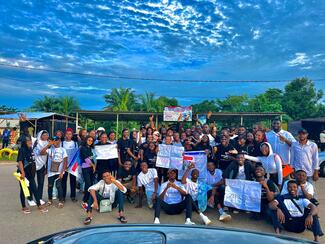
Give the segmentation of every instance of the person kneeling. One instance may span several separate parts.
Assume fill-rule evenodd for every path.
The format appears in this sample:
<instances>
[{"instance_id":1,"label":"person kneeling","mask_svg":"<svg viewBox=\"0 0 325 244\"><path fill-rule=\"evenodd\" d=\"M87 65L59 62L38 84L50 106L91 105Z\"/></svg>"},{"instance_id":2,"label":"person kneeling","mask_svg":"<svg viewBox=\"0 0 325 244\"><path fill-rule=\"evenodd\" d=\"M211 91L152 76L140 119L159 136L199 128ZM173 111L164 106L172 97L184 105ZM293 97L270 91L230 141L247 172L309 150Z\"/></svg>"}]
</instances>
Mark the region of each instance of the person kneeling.
<instances>
[{"instance_id":1,"label":"person kneeling","mask_svg":"<svg viewBox=\"0 0 325 244\"><path fill-rule=\"evenodd\" d=\"M103 179L94 185L89 187L88 191L90 192L91 197L88 201L87 213L87 217L84 222L85 226L86 225L90 224L93 218L92 209L100 210L101 201L105 200L109 200L110 204L106 204L101 207L115 208L118 204L119 211L118 209L118 218L121 223L128 223L124 215L124 198L123 193L127 193L127 189L108 172L104 172L102 175Z\"/></svg>"},{"instance_id":2,"label":"person kneeling","mask_svg":"<svg viewBox=\"0 0 325 244\"><path fill-rule=\"evenodd\" d=\"M191 221L192 211L192 200L190 195L188 195L183 185L178 181L176 181L177 171L176 169L168 169L168 181L161 185L160 193L156 203L155 210L155 215L154 224L160 224L160 219L159 221L161 207L165 212L165 213L170 215L174 215L182 213L185 208L186 210L186 220L185 224L191 225L196 224Z\"/></svg>"},{"instance_id":3,"label":"person kneeling","mask_svg":"<svg viewBox=\"0 0 325 244\"><path fill-rule=\"evenodd\" d=\"M298 189L298 183L294 180L290 180L287 184L289 194L281 195L275 200L270 203L270 213L275 231L278 234L280 234L280 230L284 229L291 232L300 233L305 231L306 227L312 230L314 235L314 241L319 242L319 236L322 236L323 234L319 221L318 216L318 208L307 199L305 198L299 198L297 193Z\"/></svg>"},{"instance_id":4,"label":"person kneeling","mask_svg":"<svg viewBox=\"0 0 325 244\"><path fill-rule=\"evenodd\" d=\"M142 207L142 201L144 193L143 191L143 187L145 188L145 192L147 200L148 206L150 209L153 208L153 202L156 201L157 197L158 187L158 177L157 170L154 168L149 168L148 170L148 165L146 162L142 162L140 168L141 166L141 171L137 178L138 185L139 191L139 202L137 206L135 207L140 208Z\"/></svg>"}]
</instances>

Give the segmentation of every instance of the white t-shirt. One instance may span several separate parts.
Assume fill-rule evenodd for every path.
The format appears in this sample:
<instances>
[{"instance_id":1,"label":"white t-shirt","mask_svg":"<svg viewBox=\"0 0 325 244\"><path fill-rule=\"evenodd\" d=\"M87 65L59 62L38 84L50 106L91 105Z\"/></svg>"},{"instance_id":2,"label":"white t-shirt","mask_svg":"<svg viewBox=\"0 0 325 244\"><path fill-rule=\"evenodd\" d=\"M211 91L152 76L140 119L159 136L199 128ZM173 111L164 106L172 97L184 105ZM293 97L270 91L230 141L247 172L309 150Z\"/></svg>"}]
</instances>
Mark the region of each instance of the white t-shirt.
<instances>
[{"instance_id":1,"label":"white t-shirt","mask_svg":"<svg viewBox=\"0 0 325 244\"><path fill-rule=\"evenodd\" d=\"M34 151L35 157L36 166L36 170L39 170L46 164L47 160L47 155L40 155L40 153L48 144L48 142L46 141L38 141L36 146L33 151Z\"/></svg>"},{"instance_id":2,"label":"white t-shirt","mask_svg":"<svg viewBox=\"0 0 325 244\"><path fill-rule=\"evenodd\" d=\"M62 171L64 164L64 158L68 158L67 153L65 149L61 147L57 148L56 148L52 146L51 148L47 149L48 157L49 157L48 164L48 177L49 177L60 174ZM54 172L50 171L51 169L51 165L52 161L59 162L60 162L60 164L58 172Z\"/></svg>"},{"instance_id":3,"label":"white t-shirt","mask_svg":"<svg viewBox=\"0 0 325 244\"><path fill-rule=\"evenodd\" d=\"M112 203L113 202L115 201L115 193L118 189L119 190L117 186L114 183L108 184L105 183L104 180L100 180L99 182L89 187L88 191L93 190L98 191L98 193L102 196L107 199L110 199ZM127 190L123 185L123 189L124 188L122 192L126 194ZM121 184L120 182L116 180L118 182Z\"/></svg>"},{"instance_id":4,"label":"white t-shirt","mask_svg":"<svg viewBox=\"0 0 325 244\"><path fill-rule=\"evenodd\" d=\"M63 148L68 149L76 149L74 148L78 147L76 143L76 141L75 143L72 139L71 141L63 141L62 144Z\"/></svg>"},{"instance_id":5,"label":"white t-shirt","mask_svg":"<svg viewBox=\"0 0 325 244\"><path fill-rule=\"evenodd\" d=\"M314 187L311 183L307 182L304 185L304 187L308 194L312 194L310 195L314 196ZM288 194L287 185L288 181L285 181L282 188L281 195L283 195ZM302 196L303 194L303 193L300 186L298 186L298 193L297 191L298 196Z\"/></svg>"},{"instance_id":6,"label":"white t-shirt","mask_svg":"<svg viewBox=\"0 0 325 244\"><path fill-rule=\"evenodd\" d=\"M208 170L207 175L207 184L211 186L212 186L217 183L222 179L222 171L219 169L215 169L215 170L214 174L211 174Z\"/></svg>"},{"instance_id":7,"label":"white t-shirt","mask_svg":"<svg viewBox=\"0 0 325 244\"><path fill-rule=\"evenodd\" d=\"M141 171L137 178L138 186L139 187L140 187L144 186L146 191L150 191L154 192L155 191L154 184L154 179L157 178L158 178L157 171L157 170L153 168L149 168L147 173L145 174L142 172Z\"/></svg>"},{"instance_id":8,"label":"white t-shirt","mask_svg":"<svg viewBox=\"0 0 325 244\"><path fill-rule=\"evenodd\" d=\"M191 180L187 178L186 180L186 184L184 185L186 190L188 194L190 194L194 202L195 201L196 201L198 197L198 182L194 182Z\"/></svg>"},{"instance_id":9,"label":"white t-shirt","mask_svg":"<svg viewBox=\"0 0 325 244\"><path fill-rule=\"evenodd\" d=\"M182 202L182 198L183 199L181 194L179 191L172 187L170 187L166 192L163 201L169 204L176 204ZM161 185L161 187L159 195L164 191L167 186L167 184L170 182L168 181ZM174 181L175 185L177 186L185 191L187 191L186 190L182 184L178 181Z\"/></svg>"},{"instance_id":10,"label":"white t-shirt","mask_svg":"<svg viewBox=\"0 0 325 244\"><path fill-rule=\"evenodd\" d=\"M284 199L284 203L292 218L293 217L302 217L304 214L304 209L311 203L308 199L304 198L299 198L301 199L293 199L293 201L295 201L300 208L301 212L299 210L292 201L291 199Z\"/></svg>"},{"instance_id":11,"label":"white t-shirt","mask_svg":"<svg viewBox=\"0 0 325 244\"><path fill-rule=\"evenodd\" d=\"M244 165L240 166L239 166L237 178L236 176L236 179L245 180L246 180L245 169Z\"/></svg>"}]
</instances>

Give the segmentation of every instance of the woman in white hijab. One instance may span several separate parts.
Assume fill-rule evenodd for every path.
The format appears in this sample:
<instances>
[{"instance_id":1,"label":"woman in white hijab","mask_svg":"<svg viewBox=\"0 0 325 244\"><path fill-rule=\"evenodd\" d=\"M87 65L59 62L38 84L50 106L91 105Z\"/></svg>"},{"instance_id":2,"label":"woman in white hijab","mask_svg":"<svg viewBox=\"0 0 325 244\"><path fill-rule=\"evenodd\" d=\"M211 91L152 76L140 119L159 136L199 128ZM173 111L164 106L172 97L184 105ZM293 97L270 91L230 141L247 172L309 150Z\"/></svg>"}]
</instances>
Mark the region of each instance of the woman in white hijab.
<instances>
[{"instance_id":1,"label":"woman in white hijab","mask_svg":"<svg viewBox=\"0 0 325 244\"><path fill-rule=\"evenodd\" d=\"M37 192L39 196L42 205L44 202L42 199L43 193L44 181L47 170L46 168L48 156L46 155L41 155L40 153L44 147L45 148L48 144L49 135L46 130L42 130L37 134L37 138L35 142L34 141L33 149L35 156L36 167L37 183Z\"/></svg>"},{"instance_id":2,"label":"woman in white hijab","mask_svg":"<svg viewBox=\"0 0 325 244\"><path fill-rule=\"evenodd\" d=\"M254 162L258 162L262 164L262 165L265 169L266 173L270 175L270 179L274 181L278 186L281 186L283 181L282 172L282 161L280 156L274 153L271 146L268 142L265 142L261 144L260 149L263 155L264 156L255 157L247 155L244 155L246 159Z\"/></svg>"}]
</instances>

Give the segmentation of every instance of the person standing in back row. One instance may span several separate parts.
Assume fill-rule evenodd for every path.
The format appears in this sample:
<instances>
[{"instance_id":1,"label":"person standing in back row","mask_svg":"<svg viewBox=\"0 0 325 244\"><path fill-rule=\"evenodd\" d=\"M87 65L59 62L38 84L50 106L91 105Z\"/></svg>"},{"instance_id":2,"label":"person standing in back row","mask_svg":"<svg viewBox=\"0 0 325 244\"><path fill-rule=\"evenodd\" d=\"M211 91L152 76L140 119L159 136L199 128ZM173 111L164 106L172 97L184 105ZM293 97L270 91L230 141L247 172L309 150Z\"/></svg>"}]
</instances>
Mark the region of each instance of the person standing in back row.
<instances>
[{"instance_id":1,"label":"person standing in back row","mask_svg":"<svg viewBox=\"0 0 325 244\"><path fill-rule=\"evenodd\" d=\"M283 165L287 165L290 164L290 148L292 144L292 143L296 141L295 139L290 132L281 129L282 125L281 120L279 119L274 119L272 122L272 130L266 133L266 138L268 143L272 146L273 152L280 156L283 161Z\"/></svg>"}]
</instances>

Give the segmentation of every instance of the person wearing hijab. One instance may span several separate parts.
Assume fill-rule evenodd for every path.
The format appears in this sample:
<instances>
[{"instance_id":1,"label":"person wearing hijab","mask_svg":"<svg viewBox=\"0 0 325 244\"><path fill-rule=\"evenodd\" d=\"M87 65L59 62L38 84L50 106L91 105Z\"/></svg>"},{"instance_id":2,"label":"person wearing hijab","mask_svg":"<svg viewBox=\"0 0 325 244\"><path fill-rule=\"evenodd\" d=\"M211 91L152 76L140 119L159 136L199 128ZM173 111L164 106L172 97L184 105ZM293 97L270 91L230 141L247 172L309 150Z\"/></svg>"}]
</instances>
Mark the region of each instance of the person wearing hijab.
<instances>
[{"instance_id":1,"label":"person wearing hijab","mask_svg":"<svg viewBox=\"0 0 325 244\"><path fill-rule=\"evenodd\" d=\"M41 155L40 153L48 144L49 135L47 131L46 130L42 130L37 134L37 138L33 146L33 151L35 155L36 168L37 184L37 192L40 198L41 205L42 204L46 203L42 200L43 196L43 193L44 181L46 173L47 172L46 165L48 157L47 155Z\"/></svg>"},{"instance_id":2,"label":"person wearing hijab","mask_svg":"<svg viewBox=\"0 0 325 244\"><path fill-rule=\"evenodd\" d=\"M264 156L255 157L247 155L244 155L246 159L257 163L261 163L264 168L265 168L265 172L270 175L270 179L271 179L279 186L281 186L283 181L282 172L282 161L280 156L274 153L271 146L268 142L265 142L261 144L260 149L263 155Z\"/></svg>"}]
</instances>

